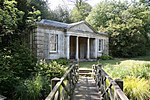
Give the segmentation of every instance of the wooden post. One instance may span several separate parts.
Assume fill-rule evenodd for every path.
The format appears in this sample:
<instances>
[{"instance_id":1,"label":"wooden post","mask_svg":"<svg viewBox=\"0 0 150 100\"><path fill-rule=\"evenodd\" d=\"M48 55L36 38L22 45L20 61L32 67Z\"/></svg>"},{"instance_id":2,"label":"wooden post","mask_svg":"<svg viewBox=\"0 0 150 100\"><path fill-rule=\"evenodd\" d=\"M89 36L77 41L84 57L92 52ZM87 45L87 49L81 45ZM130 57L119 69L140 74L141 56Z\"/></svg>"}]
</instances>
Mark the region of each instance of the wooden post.
<instances>
[{"instance_id":1,"label":"wooden post","mask_svg":"<svg viewBox=\"0 0 150 100\"><path fill-rule=\"evenodd\" d=\"M123 81L120 79L116 79L113 81L115 81L122 91L123 91ZM115 90L114 98L115 100L119 100L119 97L117 93L116 92Z\"/></svg>"},{"instance_id":2,"label":"wooden post","mask_svg":"<svg viewBox=\"0 0 150 100\"><path fill-rule=\"evenodd\" d=\"M115 81L122 91L123 91L123 81L120 79L115 79Z\"/></svg>"},{"instance_id":3,"label":"wooden post","mask_svg":"<svg viewBox=\"0 0 150 100\"><path fill-rule=\"evenodd\" d=\"M0 100L6 100L7 98L1 95L0 96Z\"/></svg>"},{"instance_id":4,"label":"wooden post","mask_svg":"<svg viewBox=\"0 0 150 100\"><path fill-rule=\"evenodd\" d=\"M55 86L60 80L60 78L56 78L56 77L52 79L51 81L51 85L52 85L51 89L52 91ZM56 91L56 96L55 94L54 99L57 98L57 100L61 99L60 98L60 87L57 93Z\"/></svg>"},{"instance_id":5,"label":"wooden post","mask_svg":"<svg viewBox=\"0 0 150 100\"><path fill-rule=\"evenodd\" d=\"M60 78L56 78L56 77L52 79L51 82L51 86L52 84L51 91L55 86L60 80Z\"/></svg>"}]
</instances>

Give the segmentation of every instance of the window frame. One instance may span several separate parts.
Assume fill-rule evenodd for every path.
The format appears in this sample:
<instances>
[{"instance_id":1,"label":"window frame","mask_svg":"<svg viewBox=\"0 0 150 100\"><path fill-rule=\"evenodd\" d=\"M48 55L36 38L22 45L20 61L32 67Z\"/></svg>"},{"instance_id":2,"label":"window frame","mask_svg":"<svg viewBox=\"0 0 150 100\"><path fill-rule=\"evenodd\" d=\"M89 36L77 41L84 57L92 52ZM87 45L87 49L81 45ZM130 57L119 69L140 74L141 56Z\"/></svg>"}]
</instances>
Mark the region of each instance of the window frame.
<instances>
[{"instance_id":1,"label":"window frame","mask_svg":"<svg viewBox=\"0 0 150 100\"><path fill-rule=\"evenodd\" d=\"M98 44L98 52L102 52L104 49L104 39L99 39ZM101 42L100 43L100 41L101 41Z\"/></svg>"},{"instance_id":2,"label":"window frame","mask_svg":"<svg viewBox=\"0 0 150 100\"><path fill-rule=\"evenodd\" d=\"M56 35L54 30L53 32L49 33L49 53L57 53L58 51L58 35L57 33ZM55 40L53 44L50 40L52 35L53 37L54 35L55 39ZM52 50L51 47L51 45L55 45L54 49L55 47L56 49L57 50Z\"/></svg>"}]
</instances>

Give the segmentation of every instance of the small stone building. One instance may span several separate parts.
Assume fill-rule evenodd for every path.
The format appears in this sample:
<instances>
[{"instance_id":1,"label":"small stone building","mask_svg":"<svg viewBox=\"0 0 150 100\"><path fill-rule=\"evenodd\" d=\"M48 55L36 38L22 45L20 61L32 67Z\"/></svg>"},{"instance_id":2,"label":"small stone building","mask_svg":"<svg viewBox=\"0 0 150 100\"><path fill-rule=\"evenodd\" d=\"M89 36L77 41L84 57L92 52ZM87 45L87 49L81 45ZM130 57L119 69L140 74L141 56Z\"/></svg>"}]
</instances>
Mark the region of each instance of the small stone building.
<instances>
[{"instance_id":1,"label":"small stone building","mask_svg":"<svg viewBox=\"0 0 150 100\"><path fill-rule=\"evenodd\" d=\"M35 35L35 40L34 40L36 47L36 54L38 59L57 59L61 58L74 59L78 60L81 59L95 59L103 54L108 54L108 36L106 33L96 32L87 22L83 21L75 23L70 24L44 19L37 23L37 29Z\"/></svg>"}]
</instances>

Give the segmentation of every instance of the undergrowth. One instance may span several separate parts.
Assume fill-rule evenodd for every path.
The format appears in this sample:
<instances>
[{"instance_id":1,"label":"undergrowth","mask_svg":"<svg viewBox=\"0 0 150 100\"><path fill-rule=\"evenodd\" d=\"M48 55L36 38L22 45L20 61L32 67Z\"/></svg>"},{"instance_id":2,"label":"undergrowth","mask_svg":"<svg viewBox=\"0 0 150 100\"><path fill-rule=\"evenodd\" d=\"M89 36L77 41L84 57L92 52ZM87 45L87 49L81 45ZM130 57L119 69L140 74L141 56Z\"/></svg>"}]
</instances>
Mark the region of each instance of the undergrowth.
<instances>
[{"instance_id":1,"label":"undergrowth","mask_svg":"<svg viewBox=\"0 0 150 100\"><path fill-rule=\"evenodd\" d=\"M108 74L109 72L109 75L115 79L121 78L124 82L124 90L127 95L129 99L134 100L149 100L150 98L150 62L146 61L142 61L128 60L124 60L126 61L121 61L121 63L119 64L113 65L109 65L109 64L105 66L104 65L104 69Z\"/></svg>"}]
</instances>

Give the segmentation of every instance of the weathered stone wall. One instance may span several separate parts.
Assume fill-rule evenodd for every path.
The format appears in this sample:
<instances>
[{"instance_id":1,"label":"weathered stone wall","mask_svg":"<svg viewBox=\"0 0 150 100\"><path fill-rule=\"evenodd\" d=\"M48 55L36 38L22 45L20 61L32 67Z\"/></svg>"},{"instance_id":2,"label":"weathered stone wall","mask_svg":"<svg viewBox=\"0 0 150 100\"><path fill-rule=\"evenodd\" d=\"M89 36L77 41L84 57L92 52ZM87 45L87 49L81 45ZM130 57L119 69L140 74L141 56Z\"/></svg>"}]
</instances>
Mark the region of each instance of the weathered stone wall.
<instances>
[{"instance_id":1,"label":"weathered stone wall","mask_svg":"<svg viewBox=\"0 0 150 100\"><path fill-rule=\"evenodd\" d=\"M97 57L101 56L103 54L107 54L108 56L109 52L109 38L106 36L100 36L99 35L98 40L101 39L105 40L104 41L104 48L101 52L98 50L99 48L99 41L97 41L97 45L98 43L97 48L97 49L98 53L97 51Z\"/></svg>"},{"instance_id":2,"label":"weathered stone wall","mask_svg":"<svg viewBox=\"0 0 150 100\"><path fill-rule=\"evenodd\" d=\"M64 32L61 30L55 28L43 26L38 26L37 28L37 32L35 34L35 41L34 39L36 46L36 51L38 60L39 59L53 59L64 58L66 57L64 51L65 53L65 48L64 43L65 39ZM55 35L56 34L58 35L58 39L57 52L50 52L49 43L49 34L54 34L53 31L55 31Z\"/></svg>"},{"instance_id":3,"label":"weathered stone wall","mask_svg":"<svg viewBox=\"0 0 150 100\"><path fill-rule=\"evenodd\" d=\"M40 27L38 27L36 32L35 35L34 41L35 41L36 48L37 58L40 59L44 59L44 29Z\"/></svg>"},{"instance_id":4,"label":"weathered stone wall","mask_svg":"<svg viewBox=\"0 0 150 100\"><path fill-rule=\"evenodd\" d=\"M56 53L49 53L49 55L48 59L53 59L66 58L65 51L65 46L66 48L65 43L65 37L64 32L57 30L56 31L57 35L58 33L58 49Z\"/></svg>"}]
</instances>

